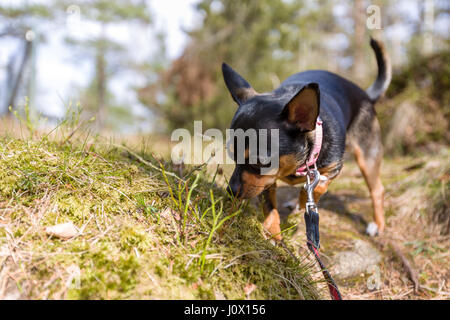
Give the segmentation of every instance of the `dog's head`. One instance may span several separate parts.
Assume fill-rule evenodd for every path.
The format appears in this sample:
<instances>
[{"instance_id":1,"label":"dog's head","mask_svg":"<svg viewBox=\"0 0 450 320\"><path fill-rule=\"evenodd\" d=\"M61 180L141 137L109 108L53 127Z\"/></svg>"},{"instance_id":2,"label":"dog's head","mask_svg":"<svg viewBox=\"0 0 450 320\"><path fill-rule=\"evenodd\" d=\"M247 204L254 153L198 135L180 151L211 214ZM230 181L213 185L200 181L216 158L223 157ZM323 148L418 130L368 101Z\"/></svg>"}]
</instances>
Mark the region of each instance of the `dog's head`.
<instances>
[{"instance_id":1,"label":"dog's head","mask_svg":"<svg viewBox=\"0 0 450 320\"><path fill-rule=\"evenodd\" d=\"M296 168L305 162L309 151L307 142L312 140L311 133L315 128L320 109L320 95L318 85L314 83L299 84L282 86L272 92L260 94L253 89L248 82L224 62L222 69L225 83L238 107L231 124L231 128L236 133L240 132L240 135L235 135L228 145L228 150L235 161L236 166L229 183L229 192L241 198L251 198L256 196L278 179L295 173ZM252 133L256 133L256 141L252 140ZM268 138L263 138L266 134Z\"/></svg>"}]
</instances>

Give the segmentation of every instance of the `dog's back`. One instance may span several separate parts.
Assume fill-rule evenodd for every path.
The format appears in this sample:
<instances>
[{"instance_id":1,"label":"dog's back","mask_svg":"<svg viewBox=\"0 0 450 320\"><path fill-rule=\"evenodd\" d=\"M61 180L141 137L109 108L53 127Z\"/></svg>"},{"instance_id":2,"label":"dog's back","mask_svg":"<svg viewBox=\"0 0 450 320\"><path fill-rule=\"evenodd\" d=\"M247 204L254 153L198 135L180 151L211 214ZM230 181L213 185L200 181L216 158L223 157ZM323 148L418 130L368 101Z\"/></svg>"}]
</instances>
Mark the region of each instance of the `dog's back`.
<instances>
[{"instance_id":1,"label":"dog's back","mask_svg":"<svg viewBox=\"0 0 450 320\"><path fill-rule=\"evenodd\" d=\"M364 101L369 102L371 101L367 93L355 84L352 82L340 76L330 72L322 70L310 70L293 75L286 79L281 85L294 85L307 82L315 82L319 84L321 100L321 117L327 117L327 114L331 114L333 118L339 120L344 128L348 129L353 119L358 112L359 108ZM330 99L334 100L336 101L330 101Z\"/></svg>"},{"instance_id":2,"label":"dog's back","mask_svg":"<svg viewBox=\"0 0 450 320\"><path fill-rule=\"evenodd\" d=\"M364 107L368 108L373 107L374 103L379 99L387 88L391 79L390 64L389 59L385 52L383 45L377 41L371 38L371 45L376 55L378 68L378 75L374 83L366 90L361 89L358 85L336 74L322 70L311 70L298 73L291 76L282 83L281 87L286 86L297 85L301 83L315 82L319 84L321 95L321 99L326 103L321 103L321 113L331 113L347 130ZM329 100L330 98L335 100L336 104Z\"/></svg>"}]
</instances>

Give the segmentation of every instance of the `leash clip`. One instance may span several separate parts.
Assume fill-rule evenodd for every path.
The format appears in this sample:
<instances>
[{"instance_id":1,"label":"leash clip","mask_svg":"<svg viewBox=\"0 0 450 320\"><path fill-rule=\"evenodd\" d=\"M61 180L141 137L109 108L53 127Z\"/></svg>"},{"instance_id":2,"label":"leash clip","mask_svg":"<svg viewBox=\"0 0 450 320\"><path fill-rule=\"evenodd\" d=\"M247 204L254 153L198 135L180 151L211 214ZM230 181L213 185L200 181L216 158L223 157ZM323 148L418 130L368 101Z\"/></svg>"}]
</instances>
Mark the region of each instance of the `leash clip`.
<instances>
[{"instance_id":1,"label":"leash clip","mask_svg":"<svg viewBox=\"0 0 450 320\"><path fill-rule=\"evenodd\" d=\"M307 178L307 182L304 184L304 188L307 194L307 201L305 207L305 213L304 217L306 226L306 231L308 242L312 244L316 249L320 249L319 224L319 215L313 194L314 190L317 186L320 181L320 174L316 167L310 170L308 166Z\"/></svg>"},{"instance_id":2,"label":"leash clip","mask_svg":"<svg viewBox=\"0 0 450 320\"><path fill-rule=\"evenodd\" d=\"M311 206L315 209L317 207L314 200L313 194L314 190L317 186L320 181L320 175L319 171L315 168L310 170L308 166L308 171L306 176L308 181L304 184L304 188L307 193L307 200L306 207Z\"/></svg>"}]
</instances>

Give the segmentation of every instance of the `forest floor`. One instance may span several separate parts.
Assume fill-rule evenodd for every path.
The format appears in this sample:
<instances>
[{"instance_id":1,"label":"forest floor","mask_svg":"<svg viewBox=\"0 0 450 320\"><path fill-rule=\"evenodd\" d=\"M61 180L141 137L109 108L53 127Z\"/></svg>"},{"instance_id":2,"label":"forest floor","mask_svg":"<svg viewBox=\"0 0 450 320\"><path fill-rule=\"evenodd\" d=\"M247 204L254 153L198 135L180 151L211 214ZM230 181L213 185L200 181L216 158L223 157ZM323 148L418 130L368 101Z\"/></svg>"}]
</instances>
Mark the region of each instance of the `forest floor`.
<instances>
[{"instance_id":1,"label":"forest floor","mask_svg":"<svg viewBox=\"0 0 450 320\"><path fill-rule=\"evenodd\" d=\"M325 263L338 278L337 282L344 298L349 299L450 299L450 293L450 238L448 230L450 216L449 207L450 149L444 149L440 154L411 157L400 157L392 159L384 159L382 167L382 178L385 188L386 231L383 235L372 238L365 234L366 223L373 221L372 206L368 190L360 171L354 161L347 161L341 173L330 186L328 193L324 195L319 203L320 221L321 248ZM280 208L285 217L282 229L298 223L298 228L285 236L285 240L295 246L304 246L304 231L303 214L287 208ZM299 189L285 186L279 188L278 197L279 206L296 199ZM406 267L401 259L405 259L411 264ZM416 291L413 279L420 285ZM364 250L358 250L362 242Z\"/></svg>"},{"instance_id":2,"label":"forest floor","mask_svg":"<svg viewBox=\"0 0 450 320\"><path fill-rule=\"evenodd\" d=\"M0 299L126 299L130 298L201 299L329 299L320 272L305 247L303 214L282 206L297 197L298 188L280 186L278 194L279 207L283 217L282 227L285 246L268 241L260 222L263 218L258 203L254 201L239 203L225 194L223 186L230 168L224 168L224 176L208 167L184 168L183 172L149 151L158 147L149 140L138 147L115 145L109 139L86 140L69 136L56 140L49 135L15 138L4 132L0 137ZM354 161L346 161L342 173L332 184L319 203L322 253L324 261L336 277L344 299L449 299L450 237L448 233L449 210L450 148L443 148L439 154L384 159L382 177L386 192L385 206L387 227L383 236L372 238L364 234L367 223L373 220L369 193ZM406 269L403 260L411 263ZM415 291L414 280L420 289Z\"/></svg>"}]
</instances>

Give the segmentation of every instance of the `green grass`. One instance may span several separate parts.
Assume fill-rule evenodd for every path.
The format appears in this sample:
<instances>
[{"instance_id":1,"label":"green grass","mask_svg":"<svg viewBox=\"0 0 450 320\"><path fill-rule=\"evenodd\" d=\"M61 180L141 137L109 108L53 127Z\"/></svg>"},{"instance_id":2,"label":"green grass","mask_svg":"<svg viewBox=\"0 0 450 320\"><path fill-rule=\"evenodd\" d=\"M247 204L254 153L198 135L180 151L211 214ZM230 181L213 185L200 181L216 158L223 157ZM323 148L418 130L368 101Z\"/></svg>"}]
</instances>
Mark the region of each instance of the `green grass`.
<instances>
[{"instance_id":1,"label":"green grass","mask_svg":"<svg viewBox=\"0 0 450 320\"><path fill-rule=\"evenodd\" d=\"M224 192L204 168L186 168L187 176L180 178L173 173L170 163L155 158L149 153L135 153L98 139L58 139L45 135L39 137L27 138L0 137L0 253L0 266L9 273L1 281L13 281L22 298L41 299L65 298L70 299L220 299L316 299L321 297L311 276L311 266L301 257L294 259L282 247L274 245L264 238L261 222L261 214L246 202L239 203ZM80 231L79 236L66 240L50 236L45 231L45 227L71 221ZM243 289L249 284L255 284L256 288L248 297ZM71 281L72 270L79 270L79 277Z\"/></svg>"}]
</instances>

